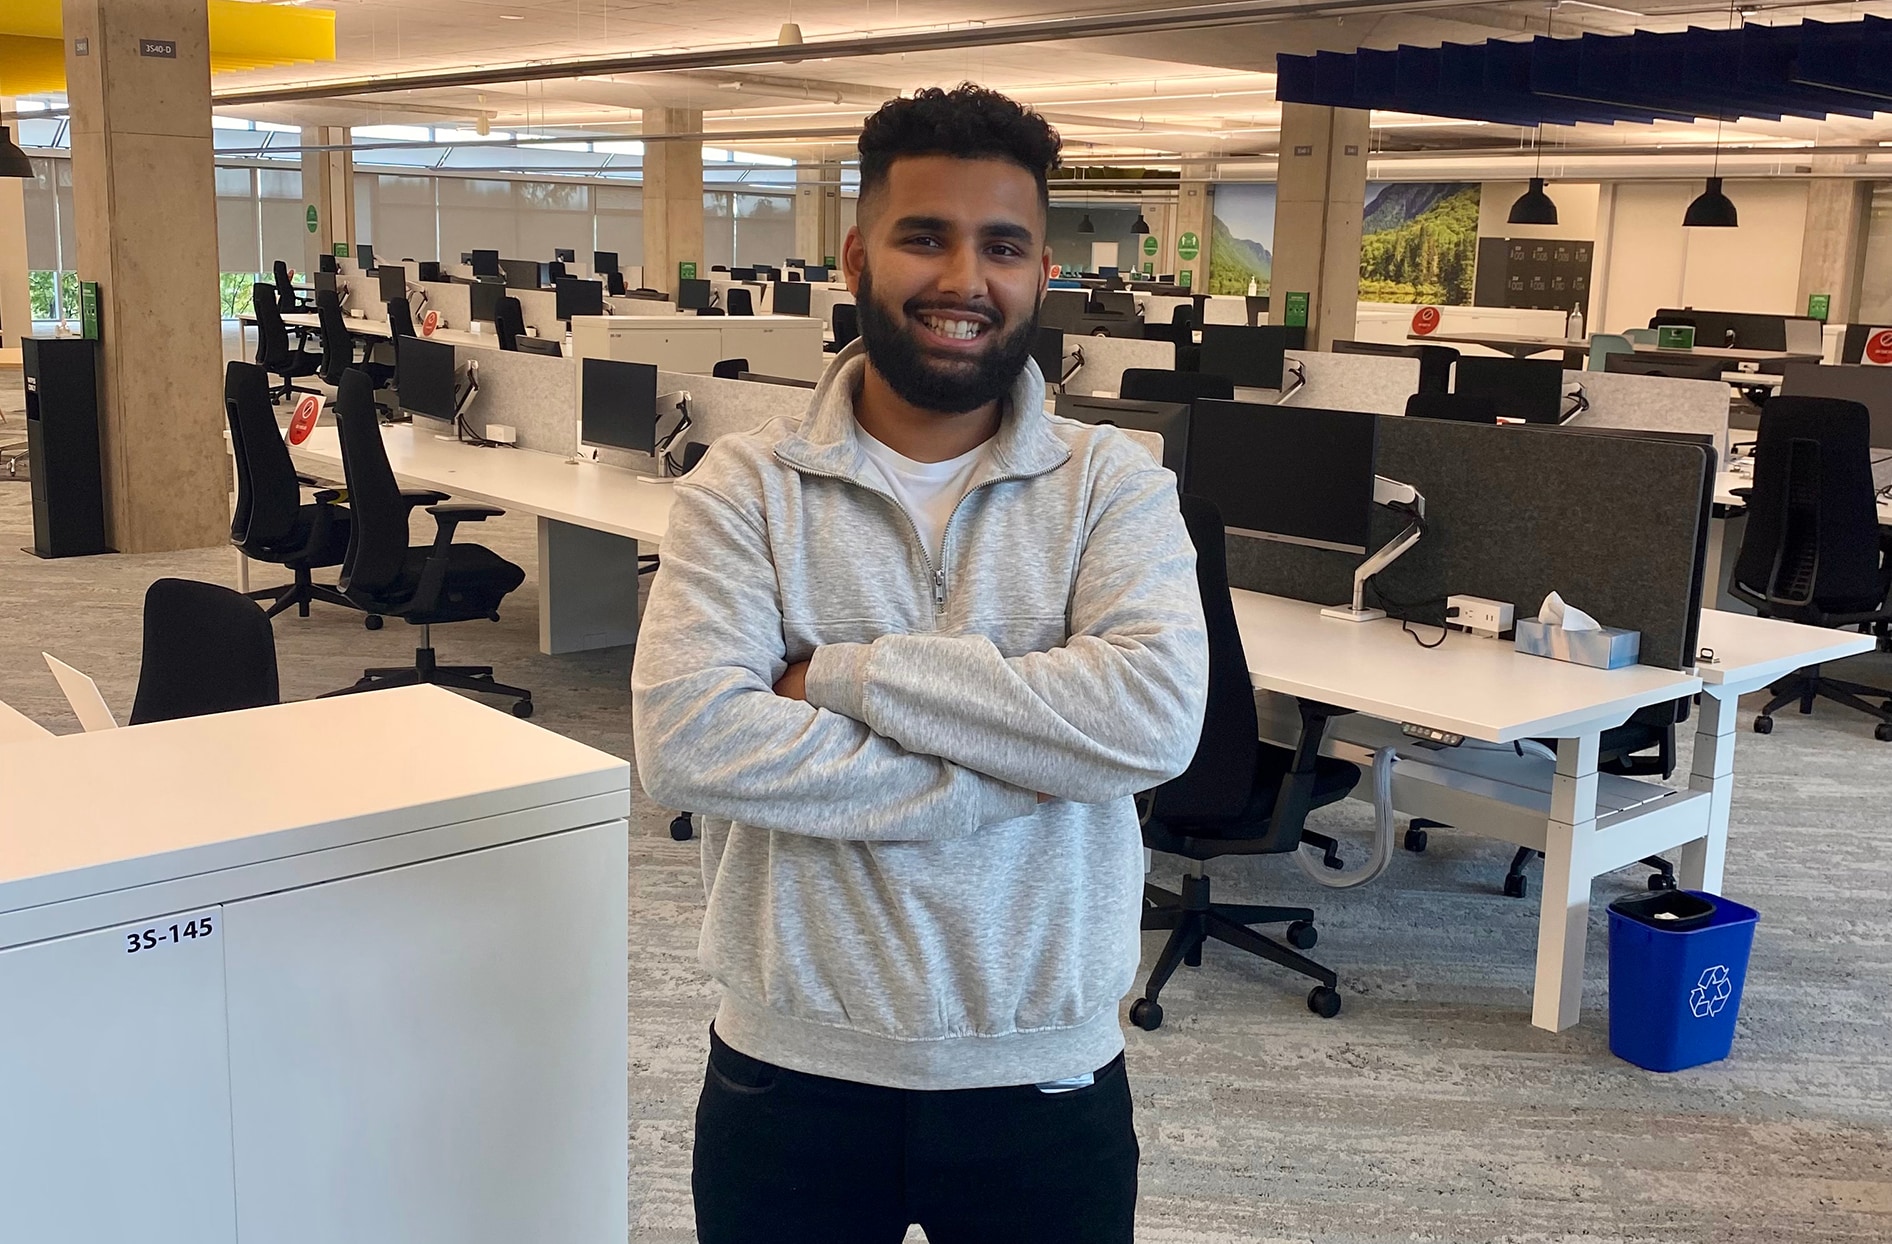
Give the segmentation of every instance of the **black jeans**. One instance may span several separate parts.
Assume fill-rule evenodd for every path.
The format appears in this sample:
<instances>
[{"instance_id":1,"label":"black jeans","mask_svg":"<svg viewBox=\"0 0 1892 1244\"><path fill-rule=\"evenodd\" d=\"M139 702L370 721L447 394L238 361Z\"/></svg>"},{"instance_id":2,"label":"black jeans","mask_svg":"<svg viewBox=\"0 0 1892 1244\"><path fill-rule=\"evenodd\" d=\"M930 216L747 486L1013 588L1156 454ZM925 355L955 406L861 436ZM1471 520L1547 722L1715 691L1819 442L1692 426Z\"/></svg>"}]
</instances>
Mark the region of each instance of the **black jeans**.
<instances>
[{"instance_id":1,"label":"black jeans","mask_svg":"<svg viewBox=\"0 0 1892 1244\"><path fill-rule=\"evenodd\" d=\"M1122 1056L1098 1071L1093 1087L1049 1095L1032 1086L946 1091L899 1090L804 1074L755 1060L725 1045L712 1030L710 1055L697 1115L692 1177L699 1244L899 1244L911 1222L921 1224L931 1244L1131 1244L1139 1153Z\"/></svg>"}]
</instances>

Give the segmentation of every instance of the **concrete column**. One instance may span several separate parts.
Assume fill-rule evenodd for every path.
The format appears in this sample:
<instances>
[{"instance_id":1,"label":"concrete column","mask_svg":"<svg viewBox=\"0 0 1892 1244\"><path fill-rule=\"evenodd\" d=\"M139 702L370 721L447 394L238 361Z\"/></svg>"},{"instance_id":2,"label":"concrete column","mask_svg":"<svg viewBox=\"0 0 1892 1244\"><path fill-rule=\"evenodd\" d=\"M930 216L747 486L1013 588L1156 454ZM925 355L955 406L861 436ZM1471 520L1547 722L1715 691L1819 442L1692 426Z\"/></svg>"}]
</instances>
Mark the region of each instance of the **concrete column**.
<instances>
[{"instance_id":1,"label":"concrete column","mask_svg":"<svg viewBox=\"0 0 1892 1244\"><path fill-rule=\"evenodd\" d=\"M317 211L317 231L305 234L304 272L314 272L319 254L332 254L335 242L353 242L356 237L352 152L348 150L349 132L346 127L304 126L300 134L303 147L340 147L344 149L327 151L305 151L302 158L302 193L305 213L312 205Z\"/></svg>"},{"instance_id":2,"label":"concrete column","mask_svg":"<svg viewBox=\"0 0 1892 1244\"><path fill-rule=\"evenodd\" d=\"M677 288L680 262L696 262L700 279L708 276L704 255L702 148L700 140L681 141L647 141L644 153L643 209L645 285L671 292ZM682 109L646 109L643 113L643 131L647 138L653 135L702 132L702 112Z\"/></svg>"},{"instance_id":3,"label":"concrete column","mask_svg":"<svg viewBox=\"0 0 1892 1244\"><path fill-rule=\"evenodd\" d=\"M63 0L79 277L100 284L102 340L99 386L108 540L121 553L209 547L227 540L229 470L222 440L222 371L216 246L207 13L203 0Z\"/></svg>"},{"instance_id":4,"label":"concrete column","mask_svg":"<svg viewBox=\"0 0 1892 1244\"><path fill-rule=\"evenodd\" d=\"M821 264L827 256L839 257L843 232L840 211L841 205L840 182L842 170L838 162L802 163L797 168L796 221L796 256L804 258L811 264Z\"/></svg>"},{"instance_id":5,"label":"concrete column","mask_svg":"<svg viewBox=\"0 0 1892 1244\"><path fill-rule=\"evenodd\" d=\"M1809 180L1806 220L1794 314L1806 314L1809 295L1819 293L1831 294L1828 323L1850 323L1858 305L1864 266L1872 182L1830 175L1857 168L1856 156L1814 156L1811 170L1829 175Z\"/></svg>"},{"instance_id":6,"label":"concrete column","mask_svg":"<svg viewBox=\"0 0 1892 1244\"><path fill-rule=\"evenodd\" d=\"M1304 291L1309 297L1307 341L1309 349L1327 349L1334 340L1352 338L1356 324L1369 114L1365 111L1291 103L1283 105L1270 302L1270 322L1285 323L1287 293Z\"/></svg>"},{"instance_id":7,"label":"concrete column","mask_svg":"<svg viewBox=\"0 0 1892 1244\"><path fill-rule=\"evenodd\" d=\"M1164 240L1163 258L1174 257L1175 267L1158 271L1175 271L1179 283L1187 281L1193 290L1207 292L1212 256L1213 220L1213 166L1204 162L1185 161L1183 165L1173 234ZM1195 233L1199 239L1200 253L1192 260L1182 259L1175 249L1183 233Z\"/></svg>"},{"instance_id":8,"label":"concrete column","mask_svg":"<svg viewBox=\"0 0 1892 1244\"><path fill-rule=\"evenodd\" d=\"M22 360L18 339L30 332L31 324L24 197L26 179L0 178L0 366L18 366ZM0 96L0 112L12 117L14 100ZM19 138L17 122L8 121L14 140Z\"/></svg>"}]
</instances>

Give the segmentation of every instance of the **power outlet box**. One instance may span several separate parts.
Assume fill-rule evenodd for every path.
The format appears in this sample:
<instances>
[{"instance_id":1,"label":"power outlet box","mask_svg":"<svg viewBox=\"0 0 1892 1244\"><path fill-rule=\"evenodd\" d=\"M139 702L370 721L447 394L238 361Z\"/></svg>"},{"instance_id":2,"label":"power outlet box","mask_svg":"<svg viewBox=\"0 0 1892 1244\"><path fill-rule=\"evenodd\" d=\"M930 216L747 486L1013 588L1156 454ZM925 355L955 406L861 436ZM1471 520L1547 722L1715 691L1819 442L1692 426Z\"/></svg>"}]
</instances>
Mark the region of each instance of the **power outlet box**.
<instances>
[{"instance_id":1,"label":"power outlet box","mask_svg":"<svg viewBox=\"0 0 1892 1244\"><path fill-rule=\"evenodd\" d=\"M1452 595L1447 599L1446 625L1451 628L1465 631L1488 638L1500 638L1514 631L1514 606L1510 603L1465 595Z\"/></svg>"}]
</instances>

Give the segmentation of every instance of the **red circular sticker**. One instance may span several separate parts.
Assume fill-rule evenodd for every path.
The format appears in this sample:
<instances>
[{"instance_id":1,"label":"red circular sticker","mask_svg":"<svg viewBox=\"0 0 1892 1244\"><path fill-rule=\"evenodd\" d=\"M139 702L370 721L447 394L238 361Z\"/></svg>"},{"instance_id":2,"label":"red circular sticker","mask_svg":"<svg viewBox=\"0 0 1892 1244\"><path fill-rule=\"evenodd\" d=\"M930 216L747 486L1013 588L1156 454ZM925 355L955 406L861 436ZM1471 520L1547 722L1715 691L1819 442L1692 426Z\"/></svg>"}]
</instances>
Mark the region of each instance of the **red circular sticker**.
<instances>
[{"instance_id":1,"label":"red circular sticker","mask_svg":"<svg viewBox=\"0 0 1892 1244\"><path fill-rule=\"evenodd\" d=\"M1876 330L1869 335L1863 351L1866 361L1878 365L1892 365L1892 328L1882 328Z\"/></svg>"},{"instance_id":2,"label":"red circular sticker","mask_svg":"<svg viewBox=\"0 0 1892 1244\"><path fill-rule=\"evenodd\" d=\"M1050 272L1051 278L1060 278L1062 270L1060 264L1052 264Z\"/></svg>"},{"instance_id":3,"label":"red circular sticker","mask_svg":"<svg viewBox=\"0 0 1892 1244\"><path fill-rule=\"evenodd\" d=\"M320 398L312 394L301 397L290 421L286 439L291 445L300 445L307 439L317 424L322 404Z\"/></svg>"},{"instance_id":4,"label":"red circular sticker","mask_svg":"<svg viewBox=\"0 0 1892 1244\"><path fill-rule=\"evenodd\" d=\"M422 335L431 336L440 325L440 317L438 312L434 310L429 310L422 316L421 329Z\"/></svg>"},{"instance_id":5,"label":"red circular sticker","mask_svg":"<svg viewBox=\"0 0 1892 1244\"><path fill-rule=\"evenodd\" d=\"M1438 307L1427 305L1419 308L1412 317L1411 326L1413 332L1420 335L1429 335L1440 325L1441 313Z\"/></svg>"}]
</instances>

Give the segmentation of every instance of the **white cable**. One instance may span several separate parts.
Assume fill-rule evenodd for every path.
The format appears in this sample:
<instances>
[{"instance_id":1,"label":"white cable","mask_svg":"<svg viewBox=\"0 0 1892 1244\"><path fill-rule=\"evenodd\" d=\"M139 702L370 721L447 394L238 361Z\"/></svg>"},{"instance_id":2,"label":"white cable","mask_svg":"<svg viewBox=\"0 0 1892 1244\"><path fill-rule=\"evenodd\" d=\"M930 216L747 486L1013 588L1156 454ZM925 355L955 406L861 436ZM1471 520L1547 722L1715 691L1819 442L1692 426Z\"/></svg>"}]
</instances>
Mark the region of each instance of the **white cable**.
<instances>
[{"instance_id":1,"label":"white cable","mask_svg":"<svg viewBox=\"0 0 1892 1244\"><path fill-rule=\"evenodd\" d=\"M1307 843L1294 856L1303 872L1320 885L1334 889L1354 888L1374 880L1386 870L1394 854L1395 834L1392 794L1393 765L1398 758L1396 748L1386 747L1375 752L1373 764L1373 801L1376 823L1376 834L1371 858L1360 869L1332 870L1323 865L1320 854L1309 854Z\"/></svg>"}]
</instances>

